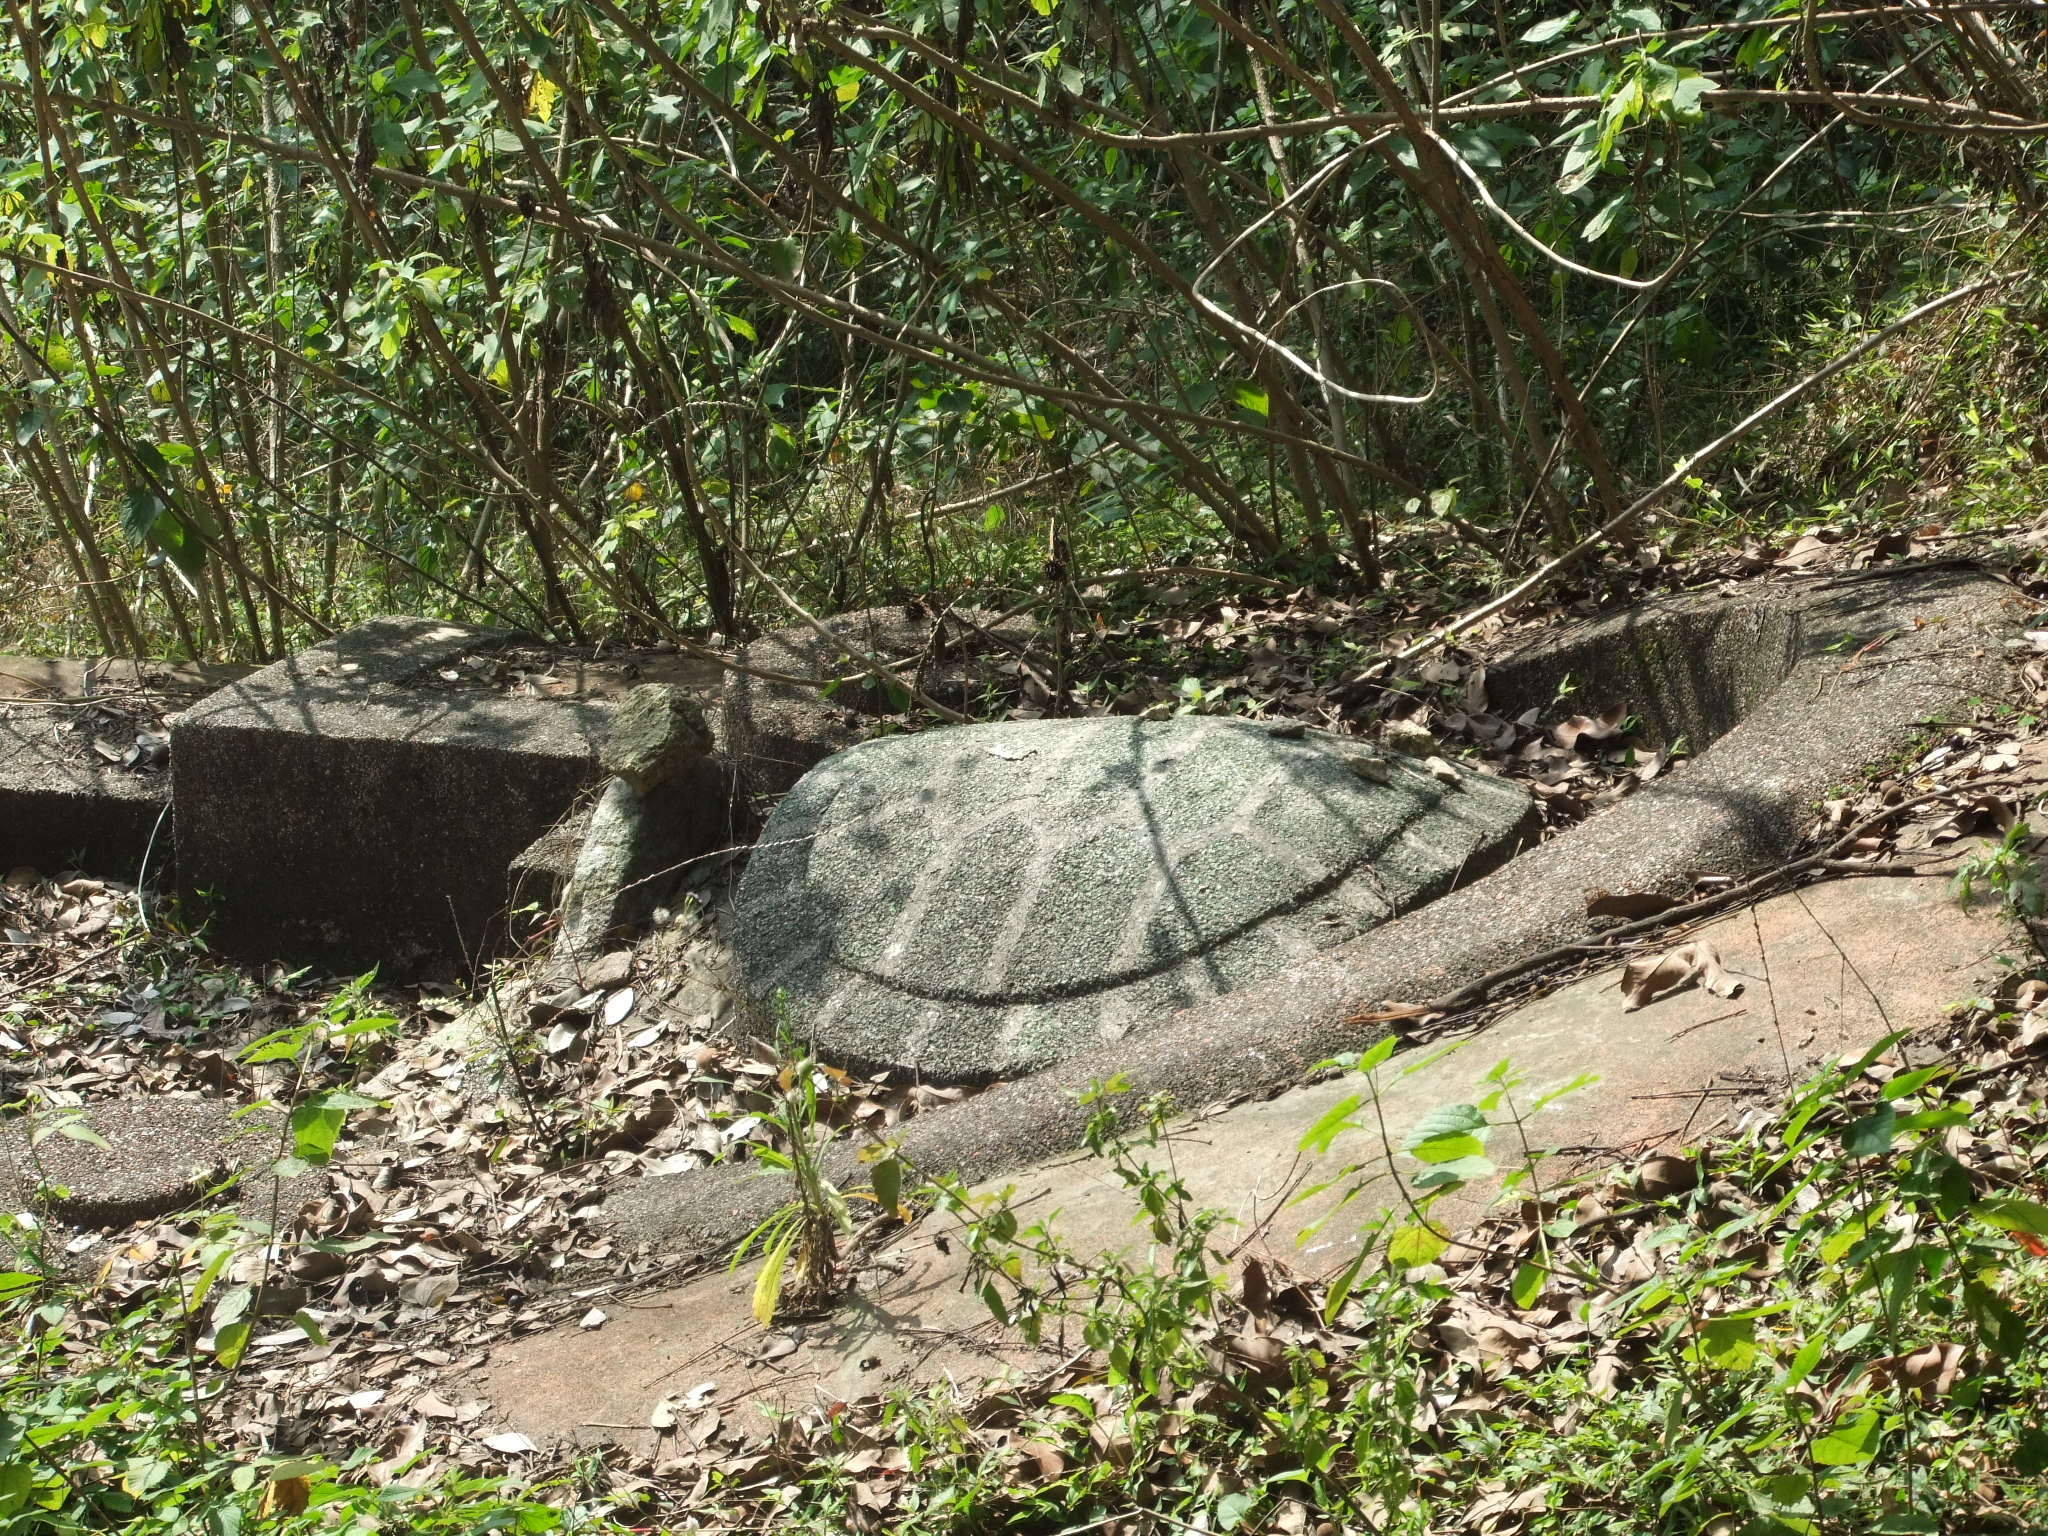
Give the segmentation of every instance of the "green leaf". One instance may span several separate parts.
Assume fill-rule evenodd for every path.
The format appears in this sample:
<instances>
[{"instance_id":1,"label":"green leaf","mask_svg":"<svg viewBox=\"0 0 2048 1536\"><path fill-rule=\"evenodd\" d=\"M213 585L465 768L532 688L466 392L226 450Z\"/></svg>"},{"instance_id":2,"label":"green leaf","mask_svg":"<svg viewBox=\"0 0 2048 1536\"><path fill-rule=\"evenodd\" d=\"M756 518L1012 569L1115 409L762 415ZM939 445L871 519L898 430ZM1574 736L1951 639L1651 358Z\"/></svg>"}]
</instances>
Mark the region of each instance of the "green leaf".
<instances>
[{"instance_id":1,"label":"green leaf","mask_svg":"<svg viewBox=\"0 0 2048 1536\"><path fill-rule=\"evenodd\" d=\"M111 1151L111 1145L86 1122L81 1114L76 1113L53 1119L46 1119L36 1124L30 1135L30 1145L39 1145L51 1135L59 1135Z\"/></svg>"},{"instance_id":2,"label":"green leaf","mask_svg":"<svg viewBox=\"0 0 2048 1536\"><path fill-rule=\"evenodd\" d=\"M1968 1207L1973 1190L1973 1181L1968 1171L1960 1162L1934 1147L1922 1145L1915 1153L1907 1171L1900 1179L1897 1187L1901 1195L1931 1203L1944 1219L1952 1219Z\"/></svg>"},{"instance_id":3,"label":"green leaf","mask_svg":"<svg viewBox=\"0 0 2048 1536\"><path fill-rule=\"evenodd\" d=\"M212 1258L194 1286L187 1304L188 1313L197 1313L204 1305L212 1287L232 1257L232 1249L226 1245L222 1245Z\"/></svg>"},{"instance_id":4,"label":"green leaf","mask_svg":"<svg viewBox=\"0 0 2048 1536\"><path fill-rule=\"evenodd\" d=\"M1397 1036L1390 1034L1384 1037L1361 1056L1353 1066L1353 1070L1362 1073L1370 1073L1391 1058L1400 1043Z\"/></svg>"},{"instance_id":5,"label":"green leaf","mask_svg":"<svg viewBox=\"0 0 2048 1536\"><path fill-rule=\"evenodd\" d=\"M1389 1264L1398 1269L1407 1270L1431 1263L1444 1252L1448 1245L1447 1239L1426 1226L1418 1224L1405 1227L1396 1232L1388 1242L1387 1256Z\"/></svg>"},{"instance_id":6,"label":"green leaf","mask_svg":"<svg viewBox=\"0 0 2048 1536\"><path fill-rule=\"evenodd\" d=\"M1417 1175L1412 1182L1417 1189L1433 1189L1492 1176L1498 1170L1493 1161L1482 1155L1467 1155L1432 1167Z\"/></svg>"},{"instance_id":7,"label":"green leaf","mask_svg":"<svg viewBox=\"0 0 2048 1536\"><path fill-rule=\"evenodd\" d=\"M878 1160L873 1166L872 1181L877 1200L883 1210L893 1215L899 1214L903 1164L898 1157L891 1155Z\"/></svg>"},{"instance_id":8,"label":"green leaf","mask_svg":"<svg viewBox=\"0 0 2048 1536\"><path fill-rule=\"evenodd\" d=\"M1684 118L1696 118L1704 112L1701 103L1705 95L1721 88L1716 82L1698 73L1686 71L1671 93L1670 104L1675 115Z\"/></svg>"},{"instance_id":9,"label":"green leaf","mask_svg":"<svg viewBox=\"0 0 2048 1536\"><path fill-rule=\"evenodd\" d=\"M1579 19L1580 13L1574 9L1563 16L1539 22L1532 26L1521 35L1520 41L1532 44L1540 44L1550 42L1570 31Z\"/></svg>"},{"instance_id":10,"label":"green leaf","mask_svg":"<svg viewBox=\"0 0 2048 1536\"><path fill-rule=\"evenodd\" d=\"M323 1166L329 1161L346 1121L346 1111L340 1108L331 1108L316 1102L308 1102L293 1109L291 1119L295 1156L315 1166Z\"/></svg>"},{"instance_id":11,"label":"green leaf","mask_svg":"<svg viewBox=\"0 0 2048 1536\"><path fill-rule=\"evenodd\" d=\"M776 277L785 282L794 281L799 275L802 264L802 245L796 238L784 238L764 243L761 248L765 251L770 269Z\"/></svg>"},{"instance_id":12,"label":"green leaf","mask_svg":"<svg viewBox=\"0 0 2048 1536\"><path fill-rule=\"evenodd\" d=\"M0 1519L12 1516L26 1504L35 1483L35 1469L27 1462L13 1461L0 1466Z\"/></svg>"},{"instance_id":13,"label":"green leaf","mask_svg":"<svg viewBox=\"0 0 2048 1536\"><path fill-rule=\"evenodd\" d=\"M248 1344L252 1330L251 1324L247 1322L236 1322L217 1329L215 1335L215 1357L217 1365L224 1369L232 1369L238 1364Z\"/></svg>"},{"instance_id":14,"label":"green leaf","mask_svg":"<svg viewBox=\"0 0 2048 1536\"><path fill-rule=\"evenodd\" d=\"M1215 1505L1215 1529L1221 1532L1232 1532L1239 1526L1256 1502L1256 1493L1239 1491L1224 1495Z\"/></svg>"},{"instance_id":15,"label":"green leaf","mask_svg":"<svg viewBox=\"0 0 2048 1536\"><path fill-rule=\"evenodd\" d=\"M1262 418L1268 416L1270 408L1269 394L1265 391L1253 389L1247 386L1237 386L1234 390L1234 399L1240 407Z\"/></svg>"},{"instance_id":16,"label":"green leaf","mask_svg":"<svg viewBox=\"0 0 2048 1536\"><path fill-rule=\"evenodd\" d=\"M165 502L144 484L131 484L126 491L121 526L130 543L144 545L154 532L166 509Z\"/></svg>"},{"instance_id":17,"label":"green leaf","mask_svg":"<svg viewBox=\"0 0 2048 1536\"><path fill-rule=\"evenodd\" d=\"M1731 1371L1745 1369L1756 1360L1758 1352L1754 1339L1755 1320L1750 1317L1716 1319L1702 1327L1688 1351L1688 1357L1696 1363Z\"/></svg>"},{"instance_id":18,"label":"green leaf","mask_svg":"<svg viewBox=\"0 0 2048 1536\"><path fill-rule=\"evenodd\" d=\"M1523 1310L1531 1309L1542 1294L1549 1272L1545 1267L1534 1261L1525 1261L1518 1267L1511 1284L1510 1295L1516 1307Z\"/></svg>"},{"instance_id":19,"label":"green leaf","mask_svg":"<svg viewBox=\"0 0 2048 1536\"><path fill-rule=\"evenodd\" d=\"M1446 132L1443 137L1453 146L1459 156L1472 166L1487 169L1500 169L1504 164L1497 145L1485 133L1475 130Z\"/></svg>"},{"instance_id":20,"label":"green leaf","mask_svg":"<svg viewBox=\"0 0 2048 1536\"><path fill-rule=\"evenodd\" d=\"M0 1302L25 1293L44 1283L44 1277L28 1272L0 1272Z\"/></svg>"},{"instance_id":21,"label":"green leaf","mask_svg":"<svg viewBox=\"0 0 2048 1536\"><path fill-rule=\"evenodd\" d=\"M1353 1126L1353 1116L1365 1101L1361 1095L1350 1095L1334 1103L1303 1135L1298 1144L1300 1150L1320 1154L1327 1153L1337 1135Z\"/></svg>"},{"instance_id":22,"label":"green leaf","mask_svg":"<svg viewBox=\"0 0 2048 1536\"><path fill-rule=\"evenodd\" d=\"M2048 1236L2048 1208L2038 1203L2018 1198L1999 1198L1979 1202L1973 1209L1973 1213L1990 1224L2005 1230L2039 1236Z\"/></svg>"},{"instance_id":23,"label":"green leaf","mask_svg":"<svg viewBox=\"0 0 2048 1536\"><path fill-rule=\"evenodd\" d=\"M1895 1136L1897 1115L1890 1103L1880 1103L1868 1114L1853 1122L1843 1130L1842 1139L1845 1154L1852 1157L1880 1156L1890 1151Z\"/></svg>"},{"instance_id":24,"label":"green leaf","mask_svg":"<svg viewBox=\"0 0 2048 1536\"><path fill-rule=\"evenodd\" d=\"M1881 1433L1881 1419L1878 1411L1867 1409L1849 1418L1839 1420L1827 1435L1815 1441L1811 1449L1811 1460L1822 1466L1853 1466L1865 1464L1875 1457Z\"/></svg>"},{"instance_id":25,"label":"green leaf","mask_svg":"<svg viewBox=\"0 0 2048 1536\"><path fill-rule=\"evenodd\" d=\"M1823 1263L1830 1265L1836 1264L1875 1227L1880 1226L1890 1206L1884 1203L1872 1211L1851 1218L1824 1240L1820 1250Z\"/></svg>"},{"instance_id":26,"label":"green leaf","mask_svg":"<svg viewBox=\"0 0 2048 1536\"><path fill-rule=\"evenodd\" d=\"M315 1030L313 1025L303 1024L289 1027L258 1038L243 1048L236 1059L246 1064L256 1064L292 1058L312 1040Z\"/></svg>"},{"instance_id":27,"label":"green leaf","mask_svg":"<svg viewBox=\"0 0 2048 1536\"><path fill-rule=\"evenodd\" d=\"M1652 6L1642 5L1620 10L1615 15L1615 20L1620 27L1637 32L1657 32L1663 30L1664 24L1659 12Z\"/></svg>"},{"instance_id":28,"label":"green leaf","mask_svg":"<svg viewBox=\"0 0 2048 1536\"><path fill-rule=\"evenodd\" d=\"M1812 1478L1801 1474L1783 1474L1764 1480L1749 1491L1750 1502L1760 1515L1789 1523L1794 1530L1809 1532L1815 1529L1810 1520L1815 1512L1811 1498Z\"/></svg>"},{"instance_id":29,"label":"green leaf","mask_svg":"<svg viewBox=\"0 0 2048 1536\"><path fill-rule=\"evenodd\" d=\"M2011 1463L2015 1470L2024 1476L2037 1477L2048 1470L2048 1432L2029 1426L2020 1430Z\"/></svg>"},{"instance_id":30,"label":"green leaf","mask_svg":"<svg viewBox=\"0 0 2048 1536\"><path fill-rule=\"evenodd\" d=\"M1580 231L1580 237L1590 242L1600 240L1608 233L1621 213L1629 207L1632 192L1623 192L1612 198L1590 218Z\"/></svg>"},{"instance_id":31,"label":"green leaf","mask_svg":"<svg viewBox=\"0 0 2048 1536\"><path fill-rule=\"evenodd\" d=\"M1901 1134L1932 1129L1939 1129L1969 1123L1974 1113L1967 1104L1952 1104L1899 1117L1895 1125L1895 1132Z\"/></svg>"},{"instance_id":32,"label":"green leaf","mask_svg":"<svg viewBox=\"0 0 2048 1536\"><path fill-rule=\"evenodd\" d=\"M292 1322L299 1327L310 1343L317 1347L324 1347L328 1342L317 1321L305 1310L301 1309L293 1314Z\"/></svg>"},{"instance_id":33,"label":"green leaf","mask_svg":"<svg viewBox=\"0 0 2048 1536\"><path fill-rule=\"evenodd\" d=\"M1964 1309L1975 1325L1985 1347L2003 1358L2016 1360L2027 1350L2028 1331L2022 1319L1990 1288L1976 1281L1965 1282L1963 1294Z\"/></svg>"},{"instance_id":34,"label":"green leaf","mask_svg":"<svg viewBox=\"0 0 2048 1536\"><path fill-rule=\"evenodd\" d=\"M984 1303L999 1325L1007 1326L1011 1320L1009 1311L997 1283L992 1279L982 1286L981 1295Z\"/></svg>"},{"instance_id":35,"label":"green leaf","mask_svg":"<svg viewBox=\"0 0 2048 1536\"><path fill-rule=\"evenodd\" d=\"M213 1319L216 1329L239 1320L246 1315L254 1299L254 1288L248 1285L238 1285L224 1293L214 1309Z\"/></svg>"},{"instance_id":36,"label":"green leaf","mask_svg":"<svg viewBox=\"0 0 2048 1536\"><path fill-rule=\"evenodd\" d=\"M1878 1254L1871 1261L1871 1273L1877 1285L1889 1325L1896 1330L1914 1285L1920 1276L1924 1256L1921 1248L1916 1246L1902 1250Z\"/></svg>"},{"instance_id":37,"label":"green leaf","mask_svg":"<svg viewBox=\"0 0 2048 1536\"><path fill-rule=\"evenodd\" d=\"M1790 1392L1801 1384L1819 1364L1825 1352L1825 1347L1821 1339L1813 1339L1803 1345L1787 1368L1782 1381L1778 1384L1781 1391Z\"/></svg>"},{"instance_id":38,"label":"green leaf","mask_svg":"<svg viewBox=\"0 0 2048 1536\"><path fill-rule=\"evenodd\" d=\"M1945 1066L1932 1066L1900 1074L1885 1084L1879 1096L1885 1101L1890 1102L1908 1096L1948 1070Z\"/></svg>"},{"instance_id":39,"label":"green leaf","mask_svg":"<svg viewBox=\"0 0 2048 1536\"><path fill-rule=\"evenodd\" d=\"M1404 1150L1424 1163L1445 1163L1484 1152L1484 1138L1479 1133L1487 1129L1488 1123L1483 1113L1472 1104L1453 1104L1430 1111L1414 1128L1404 1144Z\"/></svg>"}]
</instances>

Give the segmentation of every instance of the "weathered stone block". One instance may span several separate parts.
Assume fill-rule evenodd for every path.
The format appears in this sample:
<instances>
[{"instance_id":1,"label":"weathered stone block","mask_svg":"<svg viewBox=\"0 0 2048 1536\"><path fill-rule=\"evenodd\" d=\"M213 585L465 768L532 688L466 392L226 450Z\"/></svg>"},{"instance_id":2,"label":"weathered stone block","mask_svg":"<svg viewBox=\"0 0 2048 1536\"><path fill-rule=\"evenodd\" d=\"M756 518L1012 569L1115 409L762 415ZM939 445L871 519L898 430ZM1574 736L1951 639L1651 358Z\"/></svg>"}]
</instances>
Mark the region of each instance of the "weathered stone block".
<instances>
[{"instance_id":1,"label":"weathered stone block","mask_svg":"<svg viewBox=\"0 0 2048 1536\"><path fill-rule=\"evenodd\" d=\"M842 614L825 621L844 646L830 644L807 624L770 631L741 649L739 660L749 668L807 680L793 684L735 671L725 679L718 735L725 753L738 763L752 790L784 792L817 762L865 738L865 719L903 707L870 677L863 677L855 649L880 658L941 703L957 707L986 682L996 660L1009 648L1023 649L1035 632L1029 622L1016 618L997 626L994 615L975 609L936 620L924 610L890 606Z\"/></svg>"},{"instance_id":2,"label":"weathered stone block","mask_svg":"<svg viewBox=\"0 0 2048 1536\"><path fill-rule=\"evenodd\" d=\"M698 857L738 843L741 829L736 820L740 801L734 770L724 758L700 757L687 770L639 795L624 778L614 778L593 811L562 901L560 960L573 960L593 954L608 940L645 923L689 874Z\"/></svg>"},{"instance_id":3,"label":"weathered stone block","mask_svg":"<svg viewBox=\"0 0 2048 1536\"><path fill-rule=\"evenodd\" d=\"M508 868L599 779L598 748L610 724L611 708L583 698L537 698L474 683L464 659L504 648L518 638L507 633L409 617L371 621L207 697L173 722L172 747L180 883L208 899L214 941L235 952L406 975L480 954L498 941L509 902Z\"/></svg>"},{"instance_id":4,"label":"weathered stone block","mask_svg":"<svg viewBox=\"0 0 2048 1536\"><path fill-rule=\"evenodd\" d=\"M26 863L48 873L73 869L130 882L136 878L153 833L158 833L152 868L162 872L171 862L171 835L164 813L171 787L162 759L161 716L198 694L249 672L249 667L37 658L0 656L0 869Z\"/></svg>"}]
</instances>

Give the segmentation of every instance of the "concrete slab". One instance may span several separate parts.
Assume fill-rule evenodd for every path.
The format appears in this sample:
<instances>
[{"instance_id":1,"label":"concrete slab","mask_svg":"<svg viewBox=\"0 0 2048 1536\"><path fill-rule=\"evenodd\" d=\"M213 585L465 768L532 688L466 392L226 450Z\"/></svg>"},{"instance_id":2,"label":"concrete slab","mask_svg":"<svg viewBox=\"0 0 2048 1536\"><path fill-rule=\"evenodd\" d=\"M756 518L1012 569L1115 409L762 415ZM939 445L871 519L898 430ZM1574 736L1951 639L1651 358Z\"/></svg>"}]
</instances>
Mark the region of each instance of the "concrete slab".
<instances>
[{"instance_id":1,"label":"concrete slab","mask_svg":"<svg viewBox=\"0 0 2048 1536\"><path fill-rule=\"evenodd\" d=\"M506 686L497 665L519 636L422 619L373 620L217 692L177 717L171 734L180 882L207 897L213 941L232 952L357 970L380 964L388 978L453 966L491 948L503 932L512 862L601 780L597 758L611 706L571 685L557 698Z\"/></svg>"},{"instance_id":2,"label":"concrete slab","mask_svg":"<svg viewBox=\"0 0 2048 1536\"><path fill-rule=\"evenodd\" d=\"M185 1210L233 1172L266 1163L278 1155L276 1121L247 1115L245 1105L229 1100L182 1098L131 1098L92 1103L78 1110L47 1110L39 1121L19 1116L0 1123L0 1190L9 1210L35 1211L73 1228L107 1228ZM248 1214L269 1220L272 1182L266 1177L242 1191L242 1204ZM306 1176L285 1189L281 1209L288 1220L313 1193L317 1176ZM101 1138L105 1147L61 1133L55 1125L73 1120ZM38 1123L47 1133L35 1141Z\"/></svg>"},{"instance_id":3,"label":"concrete slab","mask_svg":"<svg viewBox=\"0 0 2048 1536\"><path fill-rule=\"evenodd\" d=\"M1966 913L1947 898L1943 870L1921 878L1842 880L1780 897L1701 929L1745 987L1733 1000L1688 987L1635 1012L1623 1012L1617 966L1537 997L1451 1049L1423 1048L1397 1056L1379 1074L1385 1118L1395 1145L1430 1108L1479 1099L1494 1065L1507 1059L1522 1082L1521 1102L1586 1073L1598 1080L1530 1118L1524 1130L1533 1147L1570 1149L1542 1165L1552 1178L1692 1142L1819 1067L1892 1031L1930 1023L1945 1006L1989 989L2000 953L2025 942L2005 918L1984 907ZM752 1424L761 1404L789 1409L952 1375L975 1380L1039 1365L1046 1357L999 1333L976 1294L963 1287L964 1244L939 1245L949 1222L940 1217L904 1235L869 1278L874 1288L833 1318L803 1322L797 1348L765 1361L771 1342L748 1316L753 1266L619 1304L592 1299L612 1317L601 1331L557 1330L499 1351L484 1390L504 1422L539 1439L614 1440L655 1451L648 1415L659 1398L709 1382L729 1423ZM1350 1074L1198 1116L1177 1128L1170 1156L1196 1201L1228 1212L1251 1247L1303 1272L1326 1273L1351 1259L1359 1227L1393 1196L1374 1134L1348 1131L1321 1157L1301 1152L1303 1134L1362 1084ZM1028 1218L1055 1214L1057 1231L1081 1253L1145 1252L1129 1192L1094 1160L1072 1156L1022 1168L980 1192L1011 1188ZM1290 1207L1292 1195L1357 1163L1369 1193L1316 1239L1297 1240L1335 1195ZM1493 1132L1489 1151L1505 1166L1519 1158L1510 1127ZM652 1193L708 1174L638 1181ZM1470 1219L1485 1192L1442 1214Z\"/></svg>"},{"instance_id":4,"label":"concrete slab","mask_svg":"<svg viewBox=\"0 0 2048 1536\"><path fill-rule=\"evenodd\" d=\"M0 656L0 865L28 864L48 873L70 870L133 882L159 824L165 826L153 857L159 874L171 866L172 842L165 814L170 788L162 742L164 717L204 694L253 670L244 666Z\"/></svg>"},{"instance_id":5,"label":"concrete slab","mask_svg":"<svg viewBox=\"0 0 2048 1536\"><path fill-rule=\"evenodd\" d=\"M2029 619L2026 602L2008 586L1970 567L1937 565L1876 570L1799 586L1686 599L1710 615L1718 604L1735 616L1726 635L1758 638L1754 697L1739 722L1691 761L1593 819L1465 887L1264 980L1197 1005L1032 1075L999 1084L957 1109L910 1122L903 1150L920 1165L978 1181L1081 1145L1088 1117L1075 1096L1091 1081L1123 1073L1137 1101L1162 1092L1183 1103L1207 1103L1238 1092L1284 1092L1320 1060L1368 1045L1384 1032L1387 1003L1425 1003L1479 982L1498 968L1589 935L1584 902L1593 891L1686 893L1701 873L1741 877L1781 861L1797 848L1823 799L1858 782L1865 768L1906 748L1923 721L1951 718L1973 698L2002 696L2010 682L2007 643ZM767 1214L763 1191L706 1180L690 1192L659 1196L622 1186L618 1197L646 1230L712 1248L734 1242ZM1660 605L1655 622L1596 633L1637 652L1699 633L1682 606ZM1777 622L1788 639L1781 655L1762 643ZM1572 694L1572 708L1633 701ZM1710 709L1692 717L1713 728Z\"/></svg>"}]
</instances>

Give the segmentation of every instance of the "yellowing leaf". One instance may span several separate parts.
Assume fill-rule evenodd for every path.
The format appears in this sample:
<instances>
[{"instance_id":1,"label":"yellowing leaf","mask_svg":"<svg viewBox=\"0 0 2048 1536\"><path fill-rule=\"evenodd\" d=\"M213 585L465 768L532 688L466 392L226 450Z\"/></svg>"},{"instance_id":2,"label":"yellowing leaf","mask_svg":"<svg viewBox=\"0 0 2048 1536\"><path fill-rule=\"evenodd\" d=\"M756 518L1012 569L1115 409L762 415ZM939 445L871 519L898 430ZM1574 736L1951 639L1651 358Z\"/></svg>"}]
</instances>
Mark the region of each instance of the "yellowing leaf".
<instances>
[{"instance_id":1,"label":"yellowing leaf","mask_svg":"<svg viewBox=\"0 0 2048 1536\"><path fill-rule=\"evenodd\" d=\"M779 1299L781 1281L790 1251L797 1235L797 1228L793 1225L769 1253L757 1278L752 1297L752 1313L764 1329L772 1325Z\"/></svg>"},{"instance_id":2,"label":"yellowing leaf","mask_svg":"<svg viewBox=\"0 0 2048 1536\"><path fill-rule=\"evenodd\" d=\"M545 124L551 124L552 115L558 96L558 89L554 82L544 74L537 72L534 77L529 96L528 106L530 115Z\"/></svg>"},{"instance_id":3,"label":"yellowing leaf","mask_svg":"<svg viewBox=\"0 0 2048 1536\"><path fill-rule=\"evenodd\" d=\"M1448 1246L1446 1239L1426 1226L1412 1225L1397 1231L1389 1241L1387 1255L1390 1265L1400 1269L1410 1269L1433 1262Z\"/></svg>"}]
</instances>

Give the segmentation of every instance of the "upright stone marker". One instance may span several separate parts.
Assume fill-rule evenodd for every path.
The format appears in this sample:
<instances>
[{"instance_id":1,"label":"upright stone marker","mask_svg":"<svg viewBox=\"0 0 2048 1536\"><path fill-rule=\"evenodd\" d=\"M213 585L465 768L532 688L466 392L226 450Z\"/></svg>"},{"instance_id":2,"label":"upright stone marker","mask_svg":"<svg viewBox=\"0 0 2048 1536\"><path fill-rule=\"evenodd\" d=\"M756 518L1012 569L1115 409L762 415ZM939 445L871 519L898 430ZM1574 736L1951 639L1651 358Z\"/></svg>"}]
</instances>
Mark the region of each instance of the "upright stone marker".
<instances>
[{"instance_id":1,"label":"upright stone marker","mask_svg":"<svg viewBox=\"0 0 2048 1536\"><path fill-rule=\"evenodd\" d=\"M1510 782L1470 772L1448 786L1406 759L1386 761L1371 776L1356 771L1364 744L1316 734L1286 740L1251 720L1189 717L1157 722L1106 718L961 727L867 742L827 758L782 801L764 832L740 888L734 936L745 984L761 1004L785 992L791 1024L831 1059L865 1069L900 1066L939 1081L983 1081L1033 1070L1193 1003L1251 983L1480 875L1511 854L1533 827L1530 798Z\"/></svg>"},{"instance_id":2,"label":"upright stone marker","mask_svg":"<svg viewBox=\"0 0 2048 1536\"><path fill-rule=\"evenodd\" d=\"M595 807L564 895L557 961L577 961L594 954L617 930L644 922L666 898L696 858L737 839L739 789L731 763L710 755L714 739L699 705L682 688L657 684L635 688L618 709L600 757L603 766L615 775Z\"/></svg>"}]
</instances>

